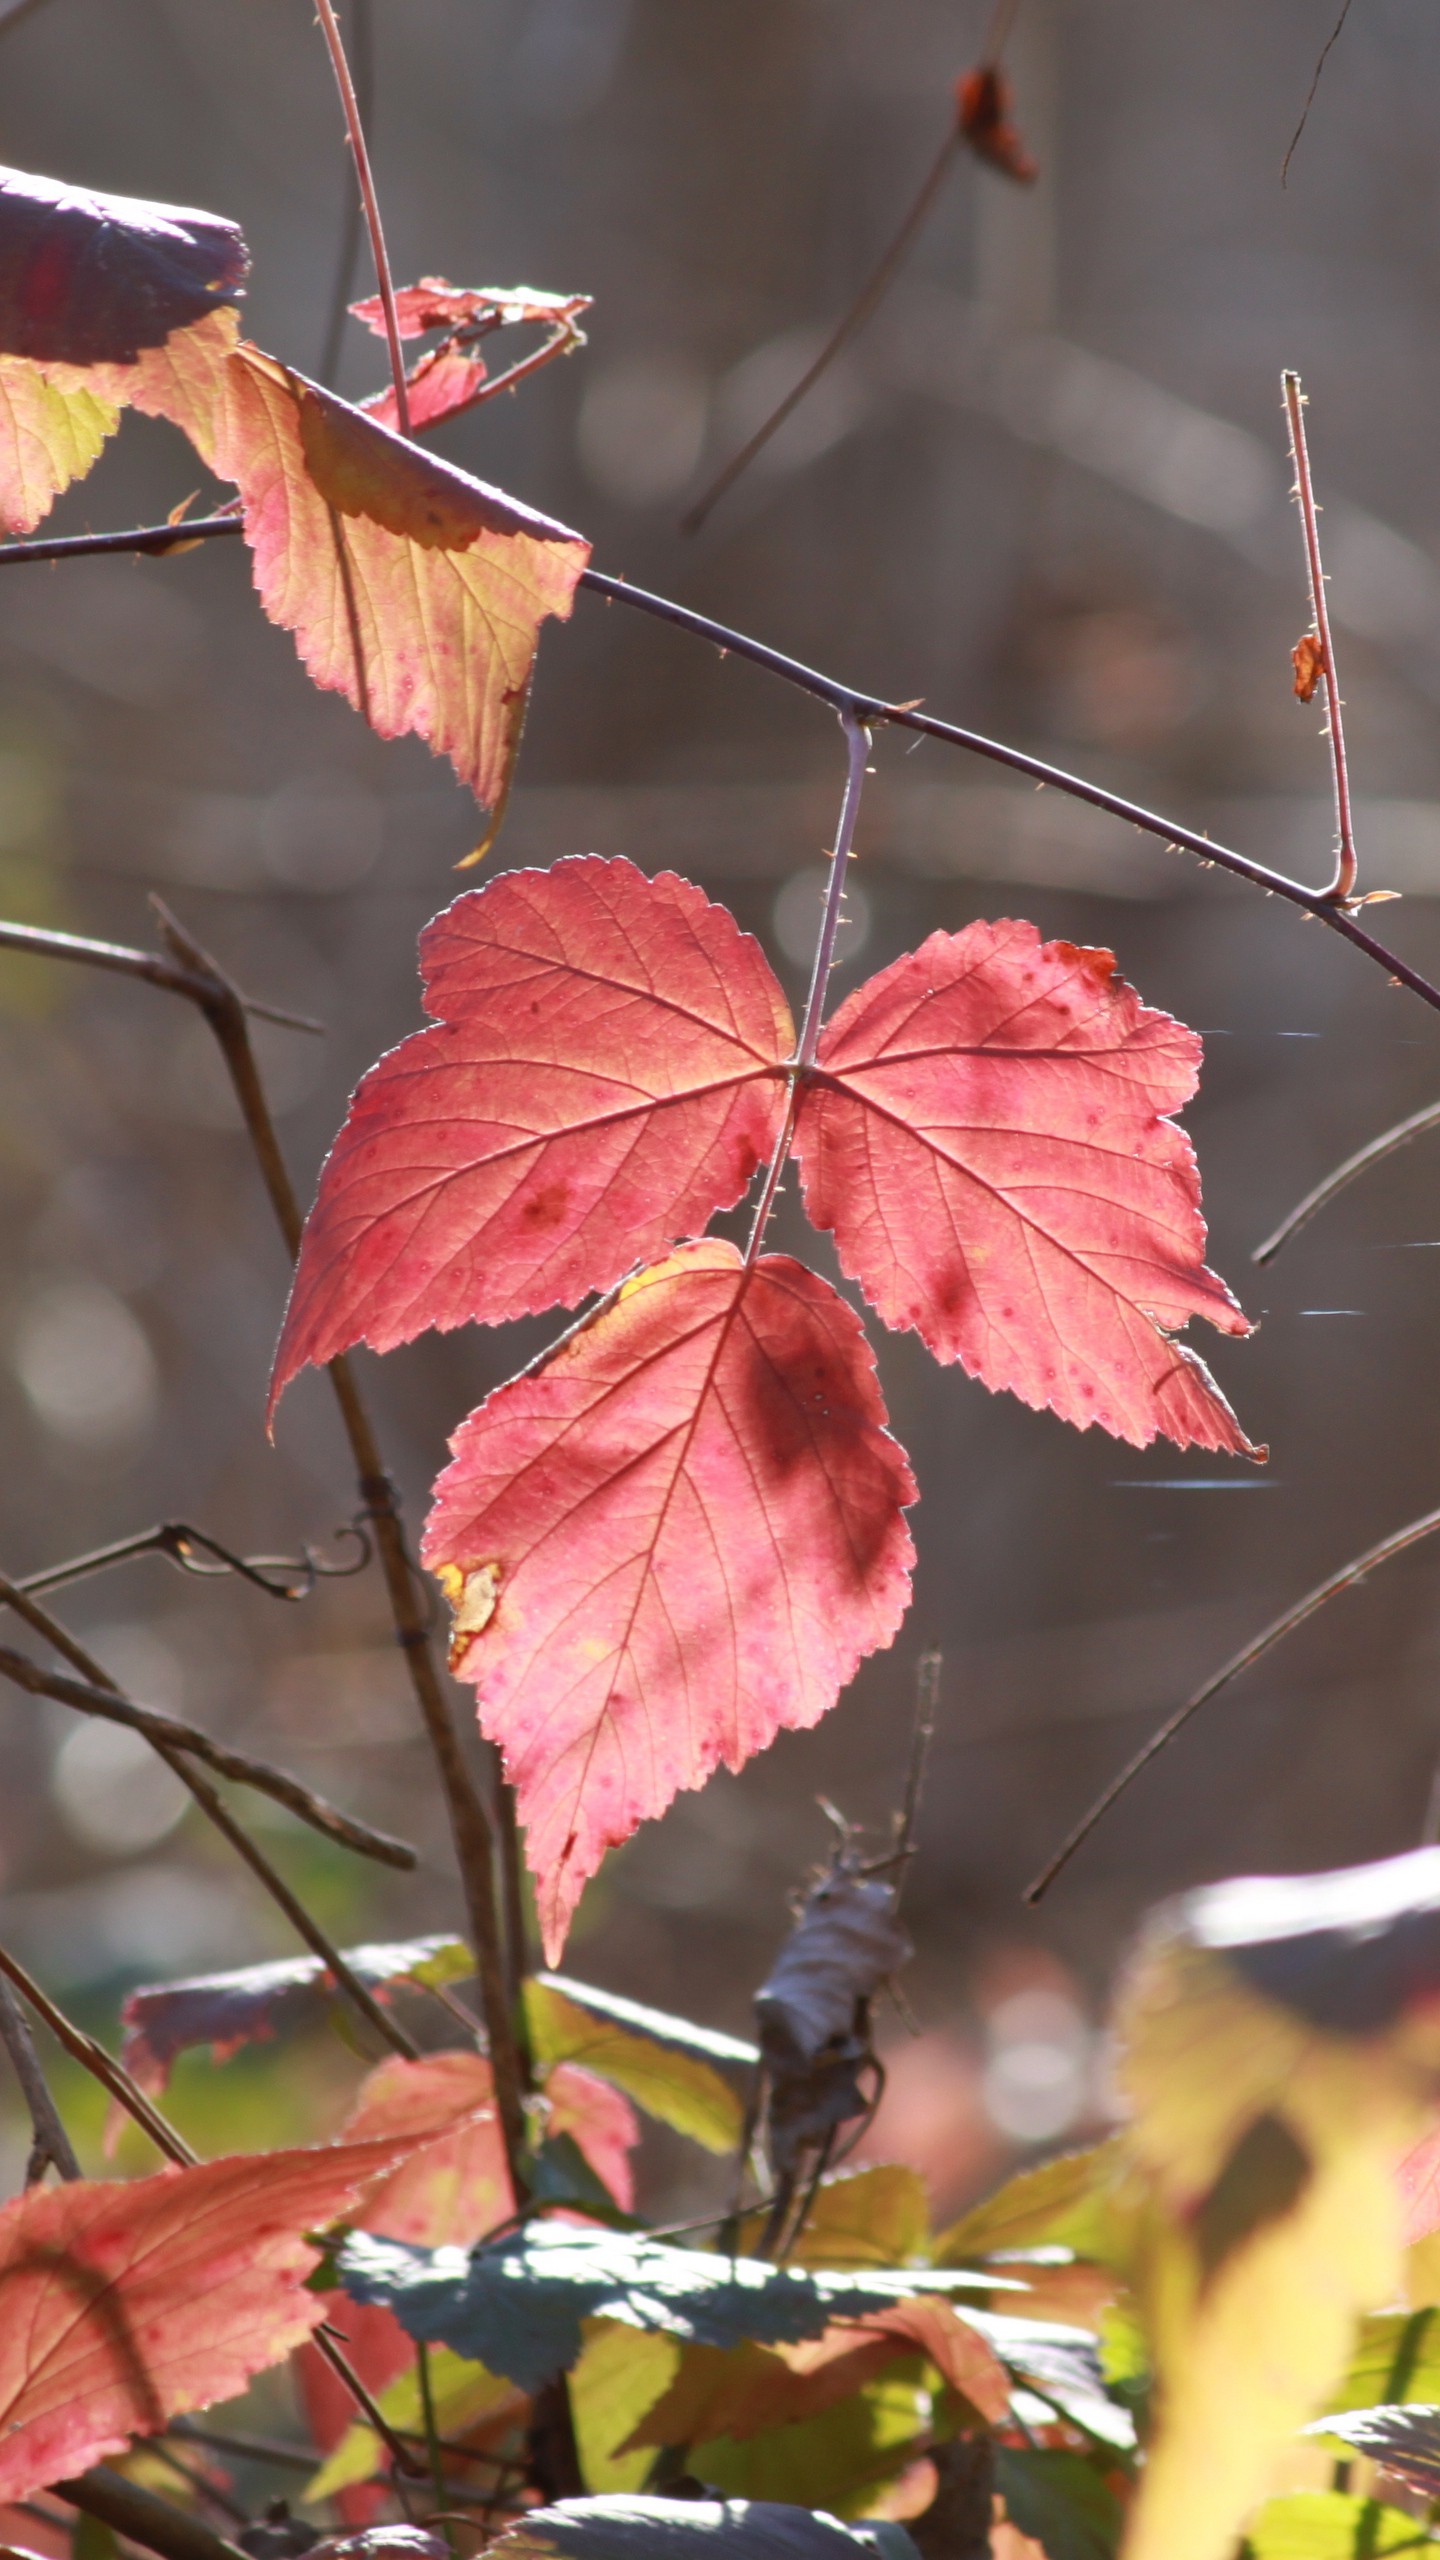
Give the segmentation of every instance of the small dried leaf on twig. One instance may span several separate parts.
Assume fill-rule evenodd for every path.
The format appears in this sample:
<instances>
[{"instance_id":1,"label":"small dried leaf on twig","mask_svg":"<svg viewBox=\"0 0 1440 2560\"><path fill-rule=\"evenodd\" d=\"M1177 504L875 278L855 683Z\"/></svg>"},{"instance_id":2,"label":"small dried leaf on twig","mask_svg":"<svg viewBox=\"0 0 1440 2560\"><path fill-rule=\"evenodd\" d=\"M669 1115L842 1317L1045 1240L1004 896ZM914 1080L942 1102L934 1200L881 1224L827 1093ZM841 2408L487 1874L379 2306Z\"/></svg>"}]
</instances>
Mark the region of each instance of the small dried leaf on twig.
<instances>
[{"instance_id":1,"label":"small dried leaf on twig","mask_svg":"<svg viewBox=\"0 0 1440 2560\"><path fill-rule=\"evenodd\" d=\"M1324 646L1315 632L1306 632L1291 652L1294 671L1294 694L1299 701L1307 704L1313 700L1321 676L1327 672Z\"/></svg>"},{"instance_id":2,"label":"small dried leaf on twig","mask_svg":"<svg viewBox=\"0 0 1440 2560\"><path fill-rule=\"evenodd\" d=\"M956 85L959 132L976 156L1018 183L1031 184L1039 177L1039 165L1025 146L1013 116L1013 95L1010 82L997 64L984 62L962 75Z\"/></svg>"},{"instance_id":3,"label":"small dried leaf on twig","mask_svg":"<svg viewBox=\"0 0 1440 2560\"><path fill-rule=\"evenodd\" d=\"M860 1876L839 1863L809 1891L794 1927L755 2002L767 2085L766 2124L772 2170L781 2183L792 2177L807 2154L825 2155L840 2127L865 2116L875 2100L861 2084L877 2068L871 2045L868 2004L881 1986L910 1957L910 1943L894 1918L892 1885Z\"/></svg>"}]
</instances>

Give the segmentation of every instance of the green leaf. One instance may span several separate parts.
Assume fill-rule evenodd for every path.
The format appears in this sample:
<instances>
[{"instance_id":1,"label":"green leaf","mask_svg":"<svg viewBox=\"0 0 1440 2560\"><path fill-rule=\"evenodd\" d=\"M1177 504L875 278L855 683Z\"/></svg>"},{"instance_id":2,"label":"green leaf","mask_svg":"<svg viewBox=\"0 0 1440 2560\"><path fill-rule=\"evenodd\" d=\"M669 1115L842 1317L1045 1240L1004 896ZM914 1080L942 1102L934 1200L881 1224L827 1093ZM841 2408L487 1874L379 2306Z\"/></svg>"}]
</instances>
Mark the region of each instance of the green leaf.
<instances>
[{"instance_id":1,"label":"green leaf","mask_svg":"<svg viewBox=\"0 0 1440 2560\"><path fill-rule=\"evenodd\" d=\"M442 2346L430 2349L431 2388L437 2433L459 2438L480 2421L500 2411L516 2394L512 2383ZM355 2421L304 2490L305 2503L318 2503L346 2487L371 2479L386 2461L384 2446L367 2423ZM380 2412L396 2429L422 2434L426 2425L418 2369L414 2365L376 2396Z\"/></svg>"},{"instance_id":2,"label":"green leaf","mask_svg":"<svg viewBox=\"0 0 1440 2560\"><path fill-rule=\"evenodd\" d=\"M859 2392L816 2416L738 2441L723 2437L693 2448L687 2459L694 2474L730 2497L779 2500L847 2515L857 2514L929 2438L930 2394L923 2384L920 2358L901 2359Z\"/></svg>"},{"instance_id":3,"label":"green leaf","mask_svg":"<svg viewBox=\"0 0 1440 2560\"><path fill-rule=\"evenodd\" d=\"M746 2339L770 2345L819 2336L834 2318L857 2317L926 2289L946 2292L994 2286L1004 2280L959 2272L941 2275L909 2269L817 2270L673 2247L639 2235L541 2224L466 2251L454 2247L428 2251L359 2231L351 2233L336 2258L343 2285L355 2300L389 2305L410 2335L473 2357L531 2390L577 2361L586 2317L619 2319L631 2327L724 2347Z\"/></svg>"},{"instance_id":4,"label":"green leaf","mask_svg":"<svg viewBox=\"0 0 1440 2560\"><path fill-rule=\"evenodd\" d=\"M1353 2554L1374 2560L1377 2555L1413 2550L1431 2545L1432 2538L1423 2522L1403 2511L1374 2501L1335 2492L1306 2492L1272 2499L1261 2509L1250 2526L1242 2548L1248 2560L1353 2560Z\"/></svg>"},{"instance_id":5,"label":"green leaf","mask_svg":"<svg viewBox=\"0 0 1440 2560\"><path fill-rule=\"evenodd\" d=\"M526 2018L535 2059L544 2067L565 2060L578 2062L624 2091L645 2112L715 2153L728 2154L738 2147L743 2131L743 2106L735 2090L722 2079L709 2056L717 2049L732 2064L754 2058L753 2049L609 1994L597 1994L565 1977L546 1976L528 1981L523 1988Z\"/></svg>"},{"instance_id":6,"label":"green leaf","mask_svg":"<svg viewBox=\"0 0 1440 2560\"><path fill-rule=\"evenodd\" d=\"M1336 2412L1406 2403L1440 2403L1440 2310L1429 2308L1410 2313L1386 2313L1369 2316L1362 2321L1350 2367L1341 2385L1326 2392L1326 2410Z\"/></svg>"},{"instance_id":7,"label":"green leaf","mask_svg":"<svg viewBox=\"0 0 1440 2560\"><path fill-rule=\"evenodd\" d=\"M1049 2560L1109 2560L1116 2548L1123 2519L1122 2504L1089 2460L1066 2451L996 2448L996 2485L1005 2502L1007 2517L1019 2532L1040 2543Z\"/></svg>"},{"instance_id":8,"label":"green leaf","mask_svg":"<svg viewBox=\"0 0 1440 2560\"><path fill-rule=\"evenodd\" d=\"M833 2268L929 2263L929 2214L925 2184L915 2171L902 2166L883 2164L826 2179L817 2190L798 2242L788 2254L788 2263ZM745 2217L740 2230L741 2249L757 2243L766 2217L758 2214Z\"/></svg>"},{"instance_id":9,"label":"green leaf","mask_svg":"<svg viewBox=\"0 0 1440 2560\"><path fill-rule=\"evenodd\" d=\"M618 2450L673 2381L682 2351L677 2340L659 2333L638 2333L624 2322L587 2322L584 2348L570 2378L569 2392L582 2473L589 2489L602 2494L641 2489L655 2463L654 2447L641 2447L622 2455Z\"/></svg>"},{"instance_id":10,"label":"green leaf","mask_svg":"<svg viewBox=\"0 0 1440 2560\"><path fill-rule=\"evenodd\" d=\"M851 2531L827 2513L812 2513L791 2503L728 2505L713 2501L612 2496L565 2500L552 2508L533 2510L512 2523L490 2550L507 2560L533 2554L536 2560L878 2560L919 2560L913 2545L900 2527L889 2524Z\"/></svg>"},{"instance_id":11,"label":"green leaf","mask_svg":"<svg viewBox=\"0 0 1440 2560\"><path fill-rule=\"evenodd\" d=\"M1107 2198L1121 2161L1118 2142L1111 2140L1085 2150L1064 2154L1038 2168L1021 2172L938 2236L931 2257L935 2265L957 2265L995 2252L1051 2244L1069 2247L1076 2255L1110 2263L1115 2237L1108 2229Z\"/></svg>"}]
</instances>

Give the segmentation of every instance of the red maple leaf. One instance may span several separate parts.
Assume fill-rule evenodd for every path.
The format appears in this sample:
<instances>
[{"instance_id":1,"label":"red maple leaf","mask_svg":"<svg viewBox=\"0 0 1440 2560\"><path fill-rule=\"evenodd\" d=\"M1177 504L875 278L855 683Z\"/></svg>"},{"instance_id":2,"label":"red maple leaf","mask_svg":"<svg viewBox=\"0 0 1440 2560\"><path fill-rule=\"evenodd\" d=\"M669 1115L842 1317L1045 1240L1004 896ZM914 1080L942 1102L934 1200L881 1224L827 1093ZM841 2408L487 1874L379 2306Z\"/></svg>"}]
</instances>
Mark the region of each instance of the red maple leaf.
<instances>
[{"instance_id":1,"label":"red maple leaf","mask_svg":"<svg viewBox=\"0 0 1440 2560\"><path fill-rule=\"evenodd\" d=\"M787 1006L758 945L698 889L668 873L650 882L626 860L565 859L548 872L512 873L454 903L421 937L427 1004L438 1025L403 1042L364 1077L320 1181L277 1354L271 1405L301 1365L324 1362L359 1339L385 1351L428 1327L505 1320L601 1289L738 1199L778 1134L784 1101L779 1069L794 1039Z\"/></svg>"},{"instance_id":2,"label":"red maple leaf","mask_svg":"<svg viewBox=\"0 0 1440 2560\"><path fill-rule=\"evenodd\" d=\"M765 1257L750 1271L731 1244L691 1243L625 1285L617 1303L566 1341L542 1367L500 1389L459 1430L425 1535L424 1560L447 1587L455 1614L454 1669L477 1685L482 1726L501 1745L526 1826L548 1956L556 1961L579 1893L607 1850L722 1763L735 1769L778 1732L817 1723L865 1654L891 1641L907 1605L913 1549L901 1512L916 1491L903 1453L887 1432L871 1354L857 1317L826 1283L786 1257Z\"/></svg>"},{"instance_id":3,"label":"red maple leaf","mask_svg":"<svg viewBox=\"0 0 1440 2560\"><path fill-rule=\"evenodd\" d=\"M164 2426L171 2417L235 2395L255 2372L277 2362L325 2317L325 2299L304 2289L320 2253L306 2235L350 2212L366 2189L410 2147L406 2138L215 2160L126 2183L86 2182L31 2190L0 2209L0 2499L16 2499Z\"/></svg>"},{"instance_id":4,"label":"red maple leaf","mask_svg":"<svg viewBox=\"0 0 1440 2560\"><path fill-rule=\"evenodd\" d=\"M1194 1315L1238 1336L1251 1328L1223 1283L1202 1264L1205 1236L1193 1148L1168 1116L1195 1092L1203 1050L1198 1035L1143 1004L1107 952L1042 941L1033 925L1003 920L935 936L852 993L825 1030L794 1141L810 1216L834 1233L841 1260L889 1325L916 1330L936 1355L1083 1428L1095 1423L1140 1446L1161 1431L1177 1443L1257 1455L1201 1361L1170 1337Z\"/></svg>"}]
</instances>

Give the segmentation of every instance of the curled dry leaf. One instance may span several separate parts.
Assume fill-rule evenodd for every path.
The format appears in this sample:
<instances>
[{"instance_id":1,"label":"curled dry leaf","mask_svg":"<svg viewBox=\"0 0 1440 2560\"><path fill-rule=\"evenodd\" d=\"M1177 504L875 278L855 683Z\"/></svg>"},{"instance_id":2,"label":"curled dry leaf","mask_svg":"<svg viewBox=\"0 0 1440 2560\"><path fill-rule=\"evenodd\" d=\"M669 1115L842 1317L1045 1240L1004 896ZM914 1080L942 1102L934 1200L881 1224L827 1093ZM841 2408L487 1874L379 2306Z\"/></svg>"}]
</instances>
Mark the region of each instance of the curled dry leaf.
<instances>
[{"instance_id":1,"label":"curled dry leaf","mask_svg":"<svg viewBox=\"0 0 1440 2560\"><path fill-rule=\"evenodd\" d=\"M211 2046L213 2061L223 2061L249 2043L306 2031L324 2018L337 1998L332 1976L321 1960L312 1956L278 1961L136 1989L122 2005L122 2062L142 2087L152 2092L163 2090L178 2054L200 2045ZM361 1946L342 1951L349 1968L367 1987L380 1992L400 1981L439 1985L468 1977L474 1970L471 1953L456 1939L440 1936L407 1942Z\"/></svg>"},{"instance_id":2,"label":"curled dry leaf","mask_svg":"<svg viewBox=\"0 0 1440 2560\"><path fill-rule=\"evenodd\" d=\"M616 1303L565 1341L543 1366L499 1390L459 1429L424 1537L423 1560L444 1581L456 1618L453 1669L477 1687L482 1728L499 1743L520 1803L548 1958L556 1960L582 1887L609 1848L722 1763L736 1769L780 1731L818 1722L865 1654L891 1641L907 1604L913 1549L902 1515L915 1490L904 1455L888 1433L871 1355L857 1317L826 1283L786 1257L765 1257L749 1270L731 1244L691 1243L625 1285Z\"/></svg>"},{"instance_id":3,"label":"curled dry leaf","mask_svg":"<svg viewBox=\"0 0 1440 2560\"><path fill-rule=\"evenodd\" d=\"M937 935L854 991L827 1026L795 1134L807 1207L888 1325L914 1328L937 1356L1082 1428L1097 1424L1140 1447L1162 1432L1178 1444L1258 1456L1201 1361L1171 1337L1195 1315L1234 1336L1251 1328L1223 1283L1203 1265L1205 1234L1193 1148L1170 1118L1195 1092L1203 1050L1197 1034L1140 1001L1107 952L1042 941L1032 924L1004 920Z\"/></svg>"},{"instance_id":4,"label":"curled dry leaf","mask_svg":"<svg viewBox=\"0 0 1440 2560\"><path fill-rule=\"evenodd\" d=\"M487 368L475 349L479 339L502 327L534 322L552 333L544 353L555 355L584 343L577 321L590 304L590 296L555 294L526 287L459 289L438 278L422 278L417 286L401 288L395 298L400 337L413 338L442 328L449 333L442 344L429 350L407 374L408 400L412 433L455 415L486 395ZM361 403L366 412L392 428L400 424L393 384ZM388 333L382 301L376 296L351 305L352 313L382 338Z\"/></svg>"},{"instance_id":5,"label":"curled dry leaf","mask_svg":"<svg viewBox=\"0 0 1440 2560\"><path fill-rule=\"evenodd\" d=\"M394 2140L216 2160L122 2184L82 2182L29 2191L0 2210L0 2498L16 2499L162 2428L173 2416L234 2396L256 2372L284 2357L326 2316L323 2298L305 2289L320 2253L306 2236L348 2213L406 2146Z\"/></svg>"},{"instance_id":6,"label":"curled dry leaf","mask_svg":"<svg viewBox=\"0 0 1440 2560\"><path fill-rule=\"evenodd\" d=\"M57 494L88 471L120 419L142 355L198 323L240 293L249 262L243 237L234 225L207 213L82 190L13 170L0 170L0 530L27 534L44 518Z\"/></svg>"},{"instance_id":7,"label":"curled dry leaf","mask_svg":"<svg viewBox=\"0 0 1440 2560\"><path fill-rule=\"evenodd\" d=\"M602 1289L740 1196L777 1136L784 1103L778 1068L794 1040L788 1009L758 944L698 889L667 872L650 882L626 860L564 859L548 872L513 872L459 899L427 928L420 943L427 1006L436 1024L399 1045L363 1078L324 1170L305 1235L275 1365L271 1404L298 1369L363 1340L383 1352L430 1326L503 1321Z\"/></svg>"},{"instance_id":8,"label":"curled dry leaf","mask_svg":"<svg viewBox=\"0 0 1440 2560\"><path fill-rule=\"evenodd\" d=\"M882 1984L907 1961L913 1949L894 1917L892 1887L879 1879L861 1877L840 1864L810 1887L793 1929L755 2001L766 2084L765 2120L767 2149L778 2184L792 2179L806 2155L827 2151L839 2127L868 2114L874 2100L876 2066L870 2039L869 2003Z\"/></svg>"},{"instance_id":9,"label":"curled dry leaf","mask_svg":"<svg viewBox=\"0 0 1440 2560\"><path fill-rule=\"evenodd\" d=\"M959 133L979 159L1021 184L1031 184L1039 176L1038 164L1027 150L1014 120L1012 86L1002 69L995 63L983 63L962 75L955 86Z\"/></svg>"}]
</instances>

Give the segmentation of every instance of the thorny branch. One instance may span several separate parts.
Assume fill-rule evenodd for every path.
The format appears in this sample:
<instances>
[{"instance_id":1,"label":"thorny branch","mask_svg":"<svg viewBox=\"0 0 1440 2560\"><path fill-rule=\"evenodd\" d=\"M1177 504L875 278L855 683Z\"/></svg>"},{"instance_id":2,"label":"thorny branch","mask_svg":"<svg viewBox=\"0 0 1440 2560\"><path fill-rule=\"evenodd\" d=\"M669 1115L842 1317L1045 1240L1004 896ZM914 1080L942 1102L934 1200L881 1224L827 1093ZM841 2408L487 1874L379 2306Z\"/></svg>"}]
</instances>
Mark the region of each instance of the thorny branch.
<instances>
[{"instance_id":1,"label":"thorny branch","mask_svg":"<svg viewBox=\"0 0 1440 2560\"><path fill-rule=\"evenodd\" d=\"M1324 682L1337 823L1336 873L1326 895L1340 902L1354 896L1358 871L1343 727L1343 712L1329 615L1318 522L1304 423L1305 398L1298 373L1287 369L1282 380L1297 498L1302 517L1315 638L1318 642L1320 679Z\"/></svg>"},{"instance_id":2,"label":"thorny branch","mask_svg":"<svg viewBox=\"0 0 1440 2560\"><path fill-rule=\"evenodd\" d=\"M317 14L338 88L376 270L394 386L400 434L408 438L410 432L409 402L393 281L360 109L332 0L316 0Z\"/></svg>"},{"instance_id":3,"label":"thorny branch","mask_svg":"<svg viewBox=\"0 0 1440 2560\"><path fill-rule=\"evenodd\" d=\"M1316 891L1144 806L1002 741L854 688L712 618L590 567L577 582L583 589L683 628L729 655L739 657L867 725L886 725L953 745L1100 810L1177 851L1185 851L1318 919L1369 957L1394 980L1440 1012L1440 989L1366 930L1326 891ZM184 527L154 526L123 534L61 537L0 545L0 566L89 555L98 551L164 553L182 541L239 534L244 526L232 515L189 521ZM41 949L70 939L10 925L0 930L0 948Z\"/></svg>"},{"instance_id":4,"label":"thorny branch","mask_svg":"<svg viewBox=\"0 0 1440 2560\"><path fill-rule=\"evenodd\" d=\"M1386 1537L1333 1572L1235 1653L1186 1700L1131 1758L1074 1827L1046 1866L1025 1890L1024 1901L1038 1903L1078 1849L1140 1773L1157 1756L1209 1700L1339 1594L1361 1581L1372 1571L1440 1529L1440 1509L1433 1510Z\"/></svg>"}]
</instances>

